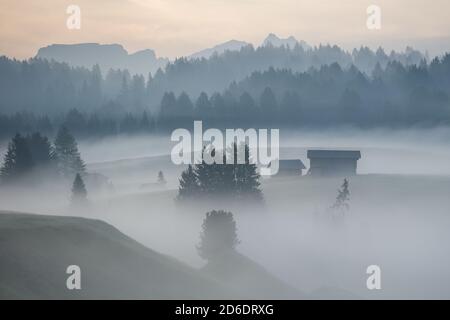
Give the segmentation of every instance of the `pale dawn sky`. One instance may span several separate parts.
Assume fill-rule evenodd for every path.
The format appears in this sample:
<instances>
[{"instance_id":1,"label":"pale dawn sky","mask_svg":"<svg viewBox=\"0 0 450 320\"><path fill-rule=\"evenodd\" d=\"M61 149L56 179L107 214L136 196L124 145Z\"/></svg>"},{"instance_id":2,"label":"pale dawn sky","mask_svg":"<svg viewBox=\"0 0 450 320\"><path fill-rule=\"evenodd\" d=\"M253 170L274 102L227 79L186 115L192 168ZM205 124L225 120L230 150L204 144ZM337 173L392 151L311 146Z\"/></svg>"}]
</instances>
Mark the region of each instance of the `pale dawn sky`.
<instances>
[{"instance_id":1,"label":"pale dawn sky","mask_svg":"<svg viewBox=\"0 0 450 320\"><path fill-rule=\"evenodd\" d=\"M130 53L147 48L154 49L158 56L175 57L185 55L233 39L245 41L259 45L268 33L274 33L281 37L293 36L314 45L321 43L338 44L348 49L362 44L374 47L381 45L389 49L402 49L407 45L412 45L422 50L428 49L431 54L438 54L445 50L450 51L450 0L381 0L375 1L357 0L87 0L0 0L0 54L20 58L27 58L35 55L39 48L54 43L73 43L90 42L122 44ZM366 10L371 3L380 6L382 11L382 30L369 30L366 26L367 15ZM66 8L72 4L78 5L81 10L81 30L69 30L66 26L67 15Z\"/></svg>"}]
</instances>

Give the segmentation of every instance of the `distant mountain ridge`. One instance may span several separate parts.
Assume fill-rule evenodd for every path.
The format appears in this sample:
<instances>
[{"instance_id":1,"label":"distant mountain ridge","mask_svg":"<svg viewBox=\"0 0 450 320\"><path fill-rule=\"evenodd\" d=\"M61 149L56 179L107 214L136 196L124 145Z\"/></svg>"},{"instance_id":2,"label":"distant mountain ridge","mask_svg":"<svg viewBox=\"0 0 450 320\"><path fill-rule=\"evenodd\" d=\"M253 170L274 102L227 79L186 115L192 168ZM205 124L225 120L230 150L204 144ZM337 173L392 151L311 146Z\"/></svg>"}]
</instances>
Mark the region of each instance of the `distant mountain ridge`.
<instances>
[{"instance_id":1,"label":"distant mountain ridge","mask_svg":"<svg viewBox=\"0 0 450 320\"><path fill-rule=\"evenodd\" d=\"M231 40L224 43L214 46L215 47L205 49L190 55L189 58L194 58L192 59L201 58L206 58L206 59L210 58L213 54L217 54L219 55L227 51L238 51L243 47L250 45L252 45L249 43L244 41L232 40Z\"/></svg>"},{"instance_id":2,"label":"distant mountain ridge","mask_svg":"<svg viewBox=\"0 0 450 320\"><path fill-rule=\"evenodd\" d=\"M132 74L140 74L147 75L150 71L153 75L159 68L163 69L171 61L167 58L163 57L157 57L155 51L151 49L144 49L131 54L120 44L79 43L81 44L53 44L40 48L35 57L38 58L63 62L75 67L85 67L90 69L97 63L104 74L110 69L126 69ZM253 44L247 42L234 39L199 51L187 56L189 59L198 59L203 58L208 59L215 54L220 55L228 51L240 51L242 48ZM298 41L295 37L281 38L271 32L264 40L260 46L266 46L270 45L276 47L286 46L292 49L298 45L306 50L312 47L304 41Z\"/></svg>"},{"instance_id":3,"label":"distant mountain ridge","mask_svg":"<svg viewBox=\"0 0 450 320\"><path fill-rule=\"evenodd\" d=\"M276 35L272 33L270 33L265 39L262 44L262 46L266 46L271 45L275 47L279 47L284 46L288 47L291 49L293 49L298 45L304 49L305 50L312 48L309 44L302 40L298 41L295 37L291 36L287 38L281 38Z\"/></svg>"},{"instance_id":4,"label":"distant mountain ridge","mask_svg":"<svg viewBox=\"0 0 450 320\"><path fill-rule=\"evenodd\" d=\"M220 55L227 51L238 51L247 46L252 45L251 43L243 41L235 40L231 40L217 45L216 46L199 51L188 56L188 57L192 59L200 58L204 58L209 59L212 55L216 54ZM275 33L270 33L263 41L259 47L271 46L275 47L279 47L284 46L294 49L297 45L301 47L305 50L309 49L312 47L303 40L299 41L294 37L290 36L286 38L279 38Z\"/></svg>"},{"instance_id":5,"label":"distant mountain ridge","mask_svg":"<svg viewBox=\"0 0 450 320\"><path fill-rule=\"evenodd\" d=\"M73 66L79 66L91 69L95 64L99 65L104 74L110 69L126 69L132 74L142 74L147 75L150 71L153 75L158 68L163 68L170 60L166 58L158 58L153 50L147 49L130 54L124 49L122 45L116 44L83 43L79 44L53 44L39 49L36 57L61 62L65 62Z\"/></svg>"}]
</instances>

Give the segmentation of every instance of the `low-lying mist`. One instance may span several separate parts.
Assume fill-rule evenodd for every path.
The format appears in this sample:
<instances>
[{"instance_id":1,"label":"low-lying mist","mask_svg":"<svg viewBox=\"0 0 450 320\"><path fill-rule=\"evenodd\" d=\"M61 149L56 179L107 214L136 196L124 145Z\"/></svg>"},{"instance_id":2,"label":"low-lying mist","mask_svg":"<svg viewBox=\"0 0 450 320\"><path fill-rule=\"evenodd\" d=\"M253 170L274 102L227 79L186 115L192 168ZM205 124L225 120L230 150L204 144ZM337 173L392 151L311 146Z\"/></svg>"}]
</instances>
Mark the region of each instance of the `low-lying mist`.
<instances>
[{"instance_id":1,"label":"low-lying mist","mask_svg":"<svg viewBox=\"0 0 450 320\"><path fill-rule=\"evenodd\" d=\"M333 204L343 180L339 178L287 177L262 178L262 186L265 202L264 207L240 206L234 202L220 204L202 203L179 205L175 201L180 173L184 168L173 165L170 161L171 142L169 136L149 137L123 137L92 141L79 141L81 155L88 165L88 171L98 173L108 178L114 187L109 190L94 190L87 184L89 207L79 212L70 209L70 184L65 187L46 182L34 189L1 190L0 209L59 215L72 215L104 220L148 247L176 258L196 268L201 268L207 263L198 256L197 248L202 222L208 210L223 209L233 213L240 242L236 250L262 266L276 277L310 297L327 298L450 298L450 232L450 150L449 145L450 129L424 129L397 131L378 130L366 131L346 129L317 132L307 131L286 131L282 129L280 133L281 143L280 158L300 158L308 168L307 148L337 148L362 150L362 158L358 163L358 176L349 177L350 211L338 222L330 216L329 209ZM366 268L371 265L378 265L381 269L382 290L369 291L366 286ZM158 171L163 171L167 184L157 184Z\"/></svg>"}]
</instances>

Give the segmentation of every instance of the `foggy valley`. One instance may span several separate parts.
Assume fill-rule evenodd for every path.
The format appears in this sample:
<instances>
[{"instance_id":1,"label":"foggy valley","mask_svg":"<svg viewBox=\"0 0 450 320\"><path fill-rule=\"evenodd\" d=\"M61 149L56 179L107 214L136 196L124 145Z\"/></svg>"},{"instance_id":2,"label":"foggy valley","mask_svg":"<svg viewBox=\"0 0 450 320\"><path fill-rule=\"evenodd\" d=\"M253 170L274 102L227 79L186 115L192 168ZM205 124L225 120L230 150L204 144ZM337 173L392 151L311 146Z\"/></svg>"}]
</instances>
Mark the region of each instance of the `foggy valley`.
<instances>
[{"instance_id":1,"label":"foggy valley","mask_svg":"<svg viewBox=\"0 0 450 320\"><path fill-rule=\"evenodd\" d=\"M237 251L256 262L277 278L310 298L399 298L448 297L450 293L445 284L450 278L448 252L450 219L448 215L450 204L448 197L450 190L448 130L443 128L434 130L368 131L353 129L337 129L332 132L291 131L281 129L280 158L299 157L307 165L306 148L361 149L362 157L358 165L358 176L350 177L350 209L342 224L335 224L328 210L333 203L342 178L315 178L307 176L273 177L262 177L262 189L265 201L264 208L237 205L231 202L216 204L207 202L180 206L175 202L180 174L184 168L171 163L169 153L173 143L167 135L106 138L102 140L83 140L79 142L80 152L87 164L88 171L108 177L111 187L92 188L87 184L90 205L88 210L74 211L70 207L70 184L54 186L50 183L40 183L38 189L17 189L1 192L2 210L80 217L103 220L149 248L173 257L196 269L203 270L206 262L199 257L196 249L205 212L216 209L232 210L237 226L237 233L240 240ZM366 267L373 264L382 266L385 284L381 293L366 290ZM166 184L159 185L156 178L160 170L164 172Z\"/></svg>"},{"instance_id":2,"label":"foggy valley","mask_svg":"<svg viewBox=\"0 0 450 320\"><path fill-rule=\"evenodd\" d=\"M276 300L317 300L450 299L450 39L447 1L432 4L417 0L400 3L383 0L377 5L351 0L345 2L283 1L123 1L100 3L84 0L67 6L53 0L27 5L5 0L0 5L0 162L0 300L142 299L147 300L194 300L201 316L207 300L262 300L279 312ZM168 307L162 303L148 310Z\"/></svg>"}]
</instances>

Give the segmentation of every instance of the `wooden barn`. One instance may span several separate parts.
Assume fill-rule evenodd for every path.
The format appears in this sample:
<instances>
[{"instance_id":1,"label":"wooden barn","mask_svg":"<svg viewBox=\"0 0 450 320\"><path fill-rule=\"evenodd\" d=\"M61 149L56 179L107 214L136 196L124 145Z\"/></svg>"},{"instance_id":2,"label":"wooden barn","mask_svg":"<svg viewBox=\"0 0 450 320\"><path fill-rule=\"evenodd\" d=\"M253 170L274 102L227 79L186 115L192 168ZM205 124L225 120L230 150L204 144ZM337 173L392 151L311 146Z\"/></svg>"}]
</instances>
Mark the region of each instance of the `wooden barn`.
<instances>
[{"instance_id":1,"label":"wooden barn","mask_svg":"<svg viewBox=\"0 0 450 320\"><path fill-rule=\"evenodd\" d=\"M307 168L305 166L303 163L300 159L280 159L279 162L279 168L278 172L276 176L300 176L303 174L303 170ZM271 165L270 163L269 168Z\"/></svg>"},{"instance_id":2,"label":"wooden barn","mask_svg":"<svg viewBox=\"0 0 450 320\"><path fill-rule=\"evenodd\" d=\"M307 157L310 162L310 167L308 174L315 176L351 176L357 174L357 162L361 157L361 151L333 150L308 150Z\"/></svg>"}]
</instances>

